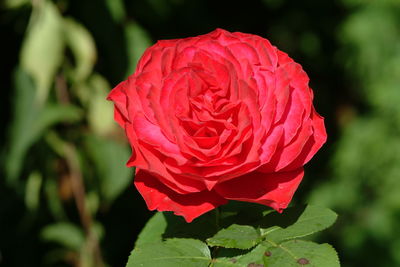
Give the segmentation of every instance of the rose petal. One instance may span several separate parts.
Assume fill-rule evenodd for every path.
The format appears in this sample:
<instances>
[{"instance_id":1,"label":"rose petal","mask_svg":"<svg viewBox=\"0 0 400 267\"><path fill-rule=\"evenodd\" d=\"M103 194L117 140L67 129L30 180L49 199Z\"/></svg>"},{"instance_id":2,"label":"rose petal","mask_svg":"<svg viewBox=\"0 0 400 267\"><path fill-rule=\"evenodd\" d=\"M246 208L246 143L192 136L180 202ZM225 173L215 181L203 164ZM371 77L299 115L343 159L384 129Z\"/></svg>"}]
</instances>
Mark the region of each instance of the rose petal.
<instances>
[{"instance_id":1,"label":"rose petal","mask_svg":"<svg viewBox=\"0 0 400 267\"><path fill-rule=\"evenodd\" d=\"M259 38L255 43L255 47L258 49L259 53L260 60L263 67L271 71L272 71L276 68L278 60L277 53L278 50L273 46L271 44L268 40L261 38Z\"/></svg>"},{"instance_id":2,"label":"rose petal","mask_svg":"<svg viewBox=\"0 0 400 267\"><path fill-rule=\"evenodd\" d=\"M125 132L127 136L132 149L132 154L127 163L125 164L129 167L138 167L146 169L150 167L149 166L142 153L139 148L138 139L134 130L133 129L132 124L128 123L126 123L124 129L125 127Z\"/></svg>"},{"instance_id":3,"label":"rose petal","mask_svg":"<svg viewBox=\"0 0 400 267\"><path fill-rule=\"evenodd\" d=\"M292 90L287 103L286 109L282 116L281 121L283 121L284 133L284 146L288 145L298 133L299 130L302 125L302 121L304 116L305 110L301 102L301 97L297 90Z\"/></svg>"},{"instance_id":4,"label":"rose petal","mask_svg":"<svg viewBox=\"0 0 400 267\"><path fill-rule=\"evenodd\" d=\"M290 164L298 157L302 154L306 144L311 137L313 133L312 123L309 119L308 121L304 122L297 135L287 146L284 146L283 143L278 145L277 150L269 162L261 167L262 171L267 173L272 172L277 172L288 166Z\"/></svg>"},{"instance_id":5,"label":"rose petal","mask_svg":"<svg viewBox=\"0 0 400 267\"><path fill-rule=\"evenodd\" d=\"M283 144L283 134L284 130L282 126L278 125L272 129L271 130L266 137L265 140L261 146L262 150L260 154L260 161L264 164L270 161L276 150L278 146L282 146Z\"/></svg>"},{"instance_id":6,"label":"rose petal","mask_svg":"<svg viewBox=\"0 0 400 267\"><path fill-rule=\"evenodd\" d=\"M276 102L276 107L275 122L279 122L287 109L287 105L290 95L290 78L287 73L283 68L279 68L275 73L275 85L276 87L273 92L275 96L274 98Z\"/></svg>"},{"instance_id":7,"label":"rose petal","mask_svg":"<svg viewBox=\"0 0 400 267\"><path fill-rule=\"evenodd\" d=\"M147 167L142 168L142 166L138 165L134 165L141 169L145 169L157 175L158 175L160 181L161 181L172 190L178 193L182 194L199 192L205 189L204 183L195 179L192 179L184 177L179 173L173 173L167 169L164 160L168 159L161 155L156 151L149 145L142 142L140 142L140 151L143 155L143 157L146 161Z\"/></svg>"},{"instance_id":8,"label":"rose petal","mask_svg":"<svg viewBox=\"0 0 400 267\"><path fill-rule=\"evenodd\" d=\"M326 142L327 138L326 130L324 124L324 118L322 117L313 109L311 118L313 126L313 134L304 147L302 152L291 164L284 168L284 170L289 170L297 168L307 163L322 146Z\"/></svg>"},{"instance_id":9,"label":"rose petal","mask_svg":"<svg viewBox=\"0 0 400 267\"><path fill-rule=\"evenodd\" d=\"M147 172L142 170L139 170L136 175L134 184L144 199L147 205L150 210L167 211L173 211L175 215L183 216L187 222L189 222L201 215L219 206L228 203L225 199L213 192L207 191L203 191L198 193L188 194L179 194L173 191L168 188Z\"/></svg>"},{"instance_id":10,"label":"rose petal","mask_svg":"<svg viewBox=\"0 0 400 267\"><path fill-rule=\"evenodd\" d=\"M258 172L253 172L217 185L215 186L214 190L220 195L229 200L234 200L257 203L269 206L280 212L288 206L296 190L302 179L304 173L302 167L294 171L288 172L269 173L269 174Z\"/></svg>"},{"instance_id":11,"label":"rose petal","mask_svg":"<svg viewBox=\"0 0 400 267\"><path fill-rule=\"evenodd\" d=\"M259 65L260 63L259 55L258 54L254 47L244 42L236 42L238 43L234 43L227 46L232 53L238 60L242 65L242 69L245 70L247 69L247 64L249 63L253 65Z\"/></svg>"},{"instance_id":12,"label":"rose petal","mask_svg":"<svg viewBox=\"0 0 400 267\"><path fill-rule=\"evenodd\" d=\"M289 57L287 53L283 52L284 51L277 50L278 62L279 65L283 65L289 63L294 61Z\"/></svg>"},{"instance_id":13,"label":"rose petal","mask_svg":"<svg viewBox=\"0 0 400 267\"><path fill-rule=\"evenodd\" d=\"M180 164L184 164L187 160L181 153L178 146L168 140L164 134L160 130L159 126L155 125L150 122L145 118L139 114L133 119L133 123L132 125L135 132L139 134L138 138L144 142L150 144L153 148L157 149L160 153L173 158Z\"/></svg>"},{"instance_id":14,"label":"rose petal","mask_svg":"<svg viewBox=\"0 0 400 267\"><path fill-rule=\"evenodd\" d=\"M125 90L125 87L128 81L124 81L120 83L108 94L107 100L110 100L114 102L115 109L114 110L114 117L118 124L123 128L125 127L125 123L129 120L127 108L127 98Z\"/></svg>"}]
</instances>

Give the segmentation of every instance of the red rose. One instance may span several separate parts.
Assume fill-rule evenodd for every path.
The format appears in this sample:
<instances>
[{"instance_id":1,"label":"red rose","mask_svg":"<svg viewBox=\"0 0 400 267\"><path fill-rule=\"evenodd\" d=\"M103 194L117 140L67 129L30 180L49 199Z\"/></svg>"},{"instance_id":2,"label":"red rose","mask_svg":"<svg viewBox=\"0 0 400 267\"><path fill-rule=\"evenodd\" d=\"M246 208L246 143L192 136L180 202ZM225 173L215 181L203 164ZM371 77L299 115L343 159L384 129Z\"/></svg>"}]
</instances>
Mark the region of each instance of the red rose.
<instances>
[{"instance_id":1,"label":"red rose","mask_svg":"<svg viewBox=\"0 0 400 267\"><path fill-rule=\"evenodd\" d=\"M160 41L146 50L139 62L135 73L112 90L108 98L115 103L115 119L125 130L133 151L127 165L137 167L135 185L145 200L149 210L172 211L177 215L182 215L189 222L204 213L232 200L260 203L280 211L287 207L303 176L303 165L308 162L326 140L323 118L316 113L312 104L313 93L308 84L309 78L300 65L259 36L217 29L211 33L191 38Z\"/></svg>"}]
</instances>

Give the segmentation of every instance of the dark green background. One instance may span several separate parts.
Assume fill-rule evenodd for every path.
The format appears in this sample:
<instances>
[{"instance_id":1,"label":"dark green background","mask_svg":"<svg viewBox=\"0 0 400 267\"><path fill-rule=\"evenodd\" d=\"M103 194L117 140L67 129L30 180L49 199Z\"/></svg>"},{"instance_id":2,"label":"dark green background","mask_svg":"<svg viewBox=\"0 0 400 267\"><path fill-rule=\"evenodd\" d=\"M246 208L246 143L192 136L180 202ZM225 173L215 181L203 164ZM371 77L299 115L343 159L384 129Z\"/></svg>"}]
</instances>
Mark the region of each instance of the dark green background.
<instances>
[{"instance_id":1,"label":"dark green background","mask_svg":"<svg viewBox=\"0 0 400 267\"><path fill-rule=\"evenodd\" d=\"M333 208L340 216L334 228L315 238L333 244L339 253L343 266L400 266L400 124L400 2L396 0L369 1L365 0L306 0L302 1L268 0L239 1L129 0L63 0L53 1L56 14L62 25L66 19L83 31L84 44L96 43L89 52L97 54L91 62L77 56L80 51L89 54L75 38L68 42L68 34L62 31L57 35L51 34L45 39L32 36L47 27L42 25L34 32L35 15L40 14L51 1L4 0L0 8L1 125L0 140L5 141L1 153L0 208L0 266L91 266L94 256L93 251L86 252L82 249L87 239L71 186L71 175L81 177L84 182L84 196L90 207L91 226L102 229L98 235L103 259L109 266L124 266L137 234L151 214L131 184L132 173L126 170L124 164L130 152L123 134L101 111L110 109L111 105L103 100L107 92L131 73L138 58L145 47L159 39L180 38L207 33L217 28L256 34L266 38L301 64L310 77L318 112L326 118L328 142L306 167L306 176L294 198L294 203L312 203ZM47 94L36 104L39 90L37 81L24 62L41 70L43 65L54 61L54 73L47 74L50 80ZM35 41L49 49L33 59L20 51L30 49ZM52 56L52 48L60 43L64 45L58 53L59 58ZM75 175L71 168L75 159L79 167ZM96 122L96 114L106 117L102 128L102 117ZM80 63L85 64L83 73L77 67ZM118 181L119 186L112 188L113 180ZM29 34L33 42L26 41Z\"/></svg>"}]
</instances>

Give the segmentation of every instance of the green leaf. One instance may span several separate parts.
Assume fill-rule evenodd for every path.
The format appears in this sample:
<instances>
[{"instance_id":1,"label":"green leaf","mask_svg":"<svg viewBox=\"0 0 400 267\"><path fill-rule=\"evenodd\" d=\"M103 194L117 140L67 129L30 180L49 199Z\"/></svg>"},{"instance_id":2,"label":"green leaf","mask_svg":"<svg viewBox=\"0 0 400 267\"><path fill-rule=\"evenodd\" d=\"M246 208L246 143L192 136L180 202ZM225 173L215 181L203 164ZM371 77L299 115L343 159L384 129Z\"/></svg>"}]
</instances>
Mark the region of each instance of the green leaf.
<instances>
[{"instance_id":1,"label":"green leaf","mask_svg":"<svg viewBox=\"0 0 400 267\"><path fill-rule=\"evenodd\" d=\"M143 244L143 246L135 248L132 252L128 260L127 267L155 267L153 266L172 267L182 266L189 267L205 267L209 266L211 259L210 252L206 244L198 240L192 239L169 239L164 242L148 243Z\"/></svg>"},{"instance_id":2,"label":"green leaf","mask_svg":"<svg viewBox=\"0 0 400 267\"><path fill-rule=\"evenodd\" d=\"M125 28L126 48L127 46L128 64L127 71L125 75L127 76L131 75L135 71L136 65L139 59L142 55L146 48L150 46L152 42L149 36L145 30L136 23L129 22Z\"/></svg>"},{"instance_id":3,"label":"green leaf","mask_svg":"<svg viewBox=\"0 0 400 267\"><path fill-rule=\"evenodd\" d=\"M308 205L295 223L285 228L277 227L265 229L261 230L262 235L265 236L269 240L276 242L281 242L287 240L298 238L310 235L316 232L322 231L332 225L335 221L337 217L337 214L329 209L316 206ZM286 216L285 212L282 216Z\"/></svg>"},{"instance_id":4,"label":"green leaf","mask_svg":"<svg viewBox=\"0 0 400 267\"><path fill-rule=\"evenodd\" d=\"M249 252L245 254L240 254L235 256L227 257L219 257L215 259L213 259L213 263L212 267L245 267L252 266L251 264L256 267L258 266L254 264L260 264L259 265L263 264L263 258L265 251L265 247L261 245L260 245L255 248ZM218 251L218 255L222 254Z\"/></svg>"},{"instance_id":5,"label":"green leaf","mask_svg":"<svg viewBox=\"0 0 400 267\"><path fill-rule=\"evenodd\" d=\"M297 267L301 266L318 267L339 267L340 265L337 254L333 247L328 244L317 244L313 242L300 240L291 240L278 245L273 245L266 249L264 256L264 262L267 267Z\"/></svg>"},{"instance_id":6,"label":"green leaf","mask_svg":"<svg viewBox=\"0 0 400 267\"><path fill-rule=\"evenodd\" d=\"M136 239L135 247L142 247L144 244L149 243L153 243L157 241L161 242L162 240L162 236L165 231L167 227L167 221L163 213L161 212L157 212L146 224L138 236L137 241Z\"/></svg>"},{"instance_id":7,"label":"green leaf","mask_svg":"<svg viewBox=\"0 0 400 267\"><path fill-rule=\"evenodd\" d=\"M133 179L133 174L132 169L126 167L125 164L130 155L130 150L128 146L117 142L113 140L91 135L85 139L86 148L95 165L100 184L101 193L108 202L112 202L131 182Z\"/></svg>"},{"instance_id":8,"label":"green leaf","mask_svg":"<svg viewBox=\"0 0 400 267\"><path fill-rule=\"evenodd\" d=\"M83 113L78 107L70 105L58 105L53 103L49 103L42 109L38 117L38 120L35 128L35 132L42 133L45 128L59 122L66 122L71 123L76 122L82 118Z\"/></svg>"},{"instance_id":9,"label":"green leaf","mask_svg":"<svg viewBox=\"0 0 400 267\"><path fill-rule=\"evenodd\" d=\"M61 201L58 189L58 183L59 182L54 179L45 179L44 182L44 190L46 203L52 216L56 219L59 220L66 220L67 217L62 201Z\"/></svg>"},{"instance_id":10,"label":"green leaf","mask_svg":"<svg viewBox=\"0 0 400 267\"><path fill-rule=\"evenodd\" d=\"M124 4L122 0L106 0L105 3L107 5L108 9L110 12L114 21L115 22L119 23L122 22L125 17L126 17Z\"/></svg>"},{"instance_id":11,"label":"green leaf","mask_svg":"<svg viewBox=\"0 0 400 267\"><path fill-rule=\"evenodd\" d=\"M233 224L227 228L220 231L214 236L207 239L207 244L210 246L218 246L228 248L249 249L253 247L258 244L261 240L261 236L259 231L253 227L245 225L241 225Z\"/></svg>"},{"instance_id":12,"label":"green leaf","mask_svg":"<svg viewBox=\"0 0 400 267\"><path fill-rule=\"evenodd\" d=\"M8 155L6 159L5 167L6 169L6 175L8 182L14 182L15 178L18 176L22 162L23 157L28 147L31 145L33 137L30 131L25 131L33 124L37 117L38 109L39 109L32 100L34 98L36 89L34 84L27 73L18 68L14 74L14 85L15 89L14 102L14 110L13 119L10 127Z\"/></svg>"},{"instance_id":13,"label":"green leaf","mask_svg":"<svg viewBox=\"0 0 400 267\"><path fill-rule=\"evenodd\" d=\"M34 10L32 14L31 21L26 37L22 45L20 57L22 68L28 72L33 78L37 86L37 91L35 96L32 100L36 101L39 103L44 103L47 98L48 92L51 86L58 68L62 63L64 43L64 38L62 28L62 18L57 9L51 1L43 1L39 8Z\"/></svg>"},{"instance_id":14,"label":"green leaf","mask_svg":"<svg viewBox=\"0 0 400 267\"><path fill-rule=\"evenodd\" d=\"M20 172L23 160L28 149L44 132L48 127L56 123L63 122L73 122L79 120L82 115L81 110L73 106L60 106L50 103L44 106L40 105L33 100L35 95L36 89L34 84L27 73L18 68L14 77L16 90L14 98L14 115L10 129L8 155L6 162L6 175L8 182L15 182Z\"/></svg>"},{"instance_id":15,"label":"green leaf","mask_svg":"<svg viewBox=\"0 0 400 267\"><path fill-rule=\"evenodd\" d=\"M12 9L16 9L22 7L22 6L30 4L30 1L28 0L5 0L1 3L0 4L0 8Z\"/></svg>"},{"instance_id":16,"label":"green leaf","mask_svg":"<svg viewBox=\"0 0 400 267\"><path fill-rule=\"evenodd\" d=\"M215 234L218 230L215 224L215 212L210 212L201 216L191 223L187 223L182 217L176 216L170 212L158 212L151 218L140 233L136 242L136 246L140 246L145 243L160 241L167 238L193 238L203 240Z\"/></svg>"},{"instance_id":17,"label":"green leaf","mask_svg":"<svg viewBox=\"0 0 400 267\"><path fill-rule=\"evenodd\" d=\"M209 213L190 224L186 223L170 213L157 213L150 219L139 236L130 259L131 266L156 266L158 261L162 262L162 266L192 266L185 262L178 261L178 259L187 259L183 252L178 253L167 244L171 240L189 240L187 239L168 239L163 243L163 238L174 237L190 237L199 232L207 232L207 237L214 232L214 236L207 239L207 244L213 248L213 258L209 263L211 267L226 267L271 266L263 264L273 255L279 256L278 252L282 254L281 250L288 254L271 261L272 266L293 266L284 264L289 262L299 260L294 266L299 266L307 261L312 260L318 264L327 260L327 264L338 263L337 256L333 248L326 244L320 245L310 242L295 240L293 244L299 243L300 248L304 244L305 252L285 239L304 236L327 227L333 223L337 215L330 210L312 206L305 208L291 208L283 215L262 210L246 208L247 211L258 211L250 220L255 226L233 224L215 233L215 214ZM230 220L238 215L233 210L242 210L234 207L224 209L225 217L218 222L222 223L225 219ZM267 225L265 221L273 224L268 228L255 228ZM273 240L268 237L276 232L276 233ZM280 262L282 257L286 257L285 262ZM152 259L145 262L145 258ZM338 265L325 265L334 267ZM131 258L136 259L134 263ZM191 255L195 253L185 253ZM326 266L322 264L317 266Z\"/></svg>"},{"instance_id":18,"label":"green leaf","mask_svg":"<svg viewBox=\"0 0 400 267\"><path fill-rule=\"evenodd\" d=\"M81 229L75 225L70 223L65 222L63 223L59 223L50 225L45 227L41 232L41 238L46 241L55 242L65 247L73 250L79 252L85 240L85 236Z\"/></svg>"},{"instance_id":19,"label":"green leaf","mask_svg":"<svg viewBox=\"0 0 400 267\"><path fill-rule=\"evenodd\" d=\"M114 107L112 102L105 100L110 90L110 87L107 81L101 76L97 74L95 74L90 77L88 84L88 88L80 88L83 89L87 89L89 94L87 94L88 104L88 113L87 117L91 128L93 132L100 136L106 136L112 132L117 126L113 118L113 111ZM128 159L124 159L125 162Z\"/></svg>"},{"instance_id":20,"label":"green leaf","mask_svg":"<svg viewBox=\"0 0 400 267\"><path fill-rule=\"evenodd\" d=\"M71 18L63 19L63 25L65 36L65 40L67 45L71 50L74 56L75 61L76 65L73 72L73 77L72 77L74 81L81 81L87 78L92 71L94 65L97 57L95 43L89 31L80 24Z\"/></svg>"},{"instance_id":21,"label":"green leaf","mask_svg":"<svg viewBox=\"0 0 400 267\"><path fill-rule=\"evenodd\" d=\"M42 175L38 172L32 172L29 176L27 180L25 192L25 204L29 210L35 210L37 209L39 205L40 195L40 190L42 186L43 179Z\"/></svg>"}]
</instances>

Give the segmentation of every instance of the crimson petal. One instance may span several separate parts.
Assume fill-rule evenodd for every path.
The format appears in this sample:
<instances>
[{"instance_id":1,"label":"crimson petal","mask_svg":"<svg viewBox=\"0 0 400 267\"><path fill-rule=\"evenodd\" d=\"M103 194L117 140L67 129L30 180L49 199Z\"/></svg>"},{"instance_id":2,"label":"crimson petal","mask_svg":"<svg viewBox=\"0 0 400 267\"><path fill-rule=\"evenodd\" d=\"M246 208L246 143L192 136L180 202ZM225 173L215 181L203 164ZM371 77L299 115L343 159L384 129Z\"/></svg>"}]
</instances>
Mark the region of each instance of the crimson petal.
<instances>
[{"instance_id":1,"label":"crimson petal","mask_svg":"<svg viewBox=\"0 0 400 267\"><path fill-rule=\"evenodd\" d=\"M150 210L167 211L173 211L175 215L183 216L187 222L191 222L192 220L209 211L214 209L219 206L227 203L227 201L212 191L205 191L189 194L178 194L164 185L156 178L147 172L142 170L139 170L136 175L134 184L144 199L147 205Z\"/></svg>"},{"instance_id":2,"label":"crimson petal","mask_svg":"<svg viewBox=\"0 0 400 267\"><path fill-rule=\"evenodd\" d=\"M257 203L269 206L280 212L287 207L303 177L304 173L303 168L298 169L293 171L287 172L269 173L253 172L237 178L219 184L215 186L215 191L226 199Z\"/></svg>"}]
</instances>

